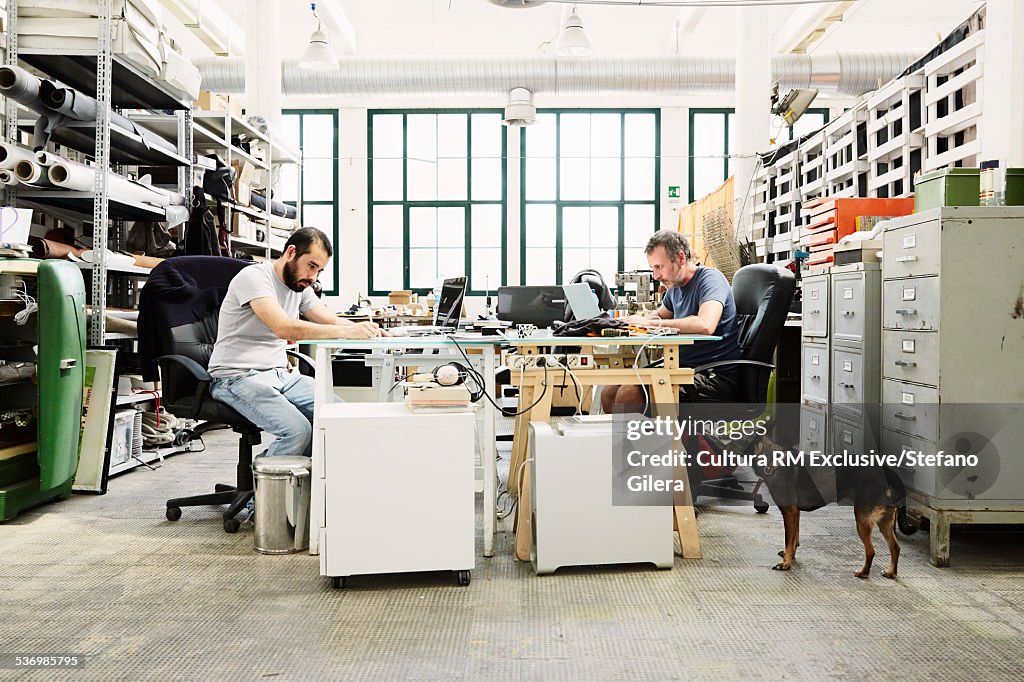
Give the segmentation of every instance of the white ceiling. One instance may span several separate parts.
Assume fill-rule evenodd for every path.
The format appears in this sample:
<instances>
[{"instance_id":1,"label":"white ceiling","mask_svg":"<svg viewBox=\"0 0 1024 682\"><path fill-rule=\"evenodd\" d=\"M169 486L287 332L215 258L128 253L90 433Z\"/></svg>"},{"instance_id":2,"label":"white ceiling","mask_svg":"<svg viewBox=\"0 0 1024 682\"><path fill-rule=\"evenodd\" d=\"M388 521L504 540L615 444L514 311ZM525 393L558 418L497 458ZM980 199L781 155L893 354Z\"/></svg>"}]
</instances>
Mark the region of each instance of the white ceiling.
<instances>
[{"instance_id":1,"label":"white ceiling","mask_svg":"<svg viewBox=\"0 0 1024 682\"><path fill-rule=\"evenodd\" d=\"M500 8L487 0L320 0L321 15L340 17L352 25L359 56L437 55L533 55L543 53L545 44L555 40L566 4L553 1L527 9ZM736 8L709 8L701 10L666 6L585 4L578 5L577 11L598 55L734 54ZM836 26L810 50L928 49L982 4L977 0L857 0L846 13L843 24ZM300 0L278 0L280 15L278 30L282 40L282 58L299 56L315 25L307 3ZM795 13L810 11L809 7L771 6L765 30L779 35L791 27ZM218 0L244 28L244 5L237 0ZM695 19L686 33L675 31L677 18L684 21L693 14ZM335 13L325 11L324 5L334 5Z\"/></svg>"}]
</instances>

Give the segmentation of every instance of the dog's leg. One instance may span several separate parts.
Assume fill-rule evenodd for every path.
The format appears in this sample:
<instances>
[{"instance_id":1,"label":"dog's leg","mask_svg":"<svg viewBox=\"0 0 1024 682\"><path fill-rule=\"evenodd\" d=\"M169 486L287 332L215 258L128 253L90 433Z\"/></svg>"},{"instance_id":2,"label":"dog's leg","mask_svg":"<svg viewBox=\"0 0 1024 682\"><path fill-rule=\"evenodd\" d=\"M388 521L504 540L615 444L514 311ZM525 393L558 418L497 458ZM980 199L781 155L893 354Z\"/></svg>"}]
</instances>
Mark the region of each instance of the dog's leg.
<instances>
[{"instance_id":1,"label":"dog's leg","mask_svg":"<svg viewBox=\"0 0 1024 682\"><path fill-rule=\"evenodd\" d=\"M875 553L872 542L872 522L871 513L874 508L864 507L855 507L855 515L857 532L864 546L865 558L863 567L854 575L859 578L868 578Z\"/></svg>"},{"instance_id":2,"label":"dog's leg","mask_svg":"<svg viewBox=\"0 0 1024 682\"><path fill-rule=\"evenodd\" d=\"M896 578L900 548L895 533L894 526L896 521L897 507L886 507L877 524L879 529L889 548L890 554L890 562L887 570L882 573L883 577L891 579Z\"/></svg>"},{"instance_id":3,"label":"dog's leg","mask_svg":"<svg viewBox=\"0 0 1024 682\"><path fill-rule=\"evenodd\" d=\"M783 561L773 566L773 570L790 570L793 561L795 557L796 546L799 535L799 527L800 511L798 507L794 506L783 506L779 508L784 520L785 548L782 555Z\"/></svg>"}]
</instances>

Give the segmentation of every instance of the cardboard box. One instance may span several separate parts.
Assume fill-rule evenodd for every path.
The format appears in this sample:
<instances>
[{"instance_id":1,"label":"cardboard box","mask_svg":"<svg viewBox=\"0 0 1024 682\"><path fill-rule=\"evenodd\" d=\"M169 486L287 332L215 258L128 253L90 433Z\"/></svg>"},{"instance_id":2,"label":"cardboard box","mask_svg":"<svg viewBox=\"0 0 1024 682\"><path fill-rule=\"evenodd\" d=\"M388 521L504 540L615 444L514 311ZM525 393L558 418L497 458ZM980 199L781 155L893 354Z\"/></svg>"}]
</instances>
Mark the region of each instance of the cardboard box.
<instances>
[{"instance_id":1,"label":"cardboard box","mask_svg":"<svg viewBox=\"0 0 1024 682\"><path fill-rule=\"evenodd\" d=\"M229 103L228 99L220 95L215 94L209 91L201 90L195 102L195 108L206 111L227 111L229 107Z\"/></svg>"},{"instance_id":2,"label":"cardboard box","mask_svg":"<svg viewBox=\"0 0 1024 682\"><path fill-rule=\"evenodd\" d=\"M251 196L252 192L250 184L241 180L236 180L234 187L234 191L235 203L242 206L251 206Z\"/></svg>"},{"instance_id":3,"label":"cardboard box","mask_svg":"<svg viewBox=\"0 0 1024 682\"><path fill-rule=\"evenodd\" d=\"M413 296L414 296L413 292L408 290L400 290L398 291L391 291L389 295L389 303L397 305L406 305L414 302Z\"/></svg>"},{"instance_id":4,"label":"cardboard box","mask_svg":"<svg viewBox=\"0 0 1024 682\"><path fill-rule=\"evenodd\" d=\"M246 183L251 186L256 184L258 170L255 165L247 161L239 159L235 159L230 162L236 173L236 179Z\"/></svg>"}]
</instances>

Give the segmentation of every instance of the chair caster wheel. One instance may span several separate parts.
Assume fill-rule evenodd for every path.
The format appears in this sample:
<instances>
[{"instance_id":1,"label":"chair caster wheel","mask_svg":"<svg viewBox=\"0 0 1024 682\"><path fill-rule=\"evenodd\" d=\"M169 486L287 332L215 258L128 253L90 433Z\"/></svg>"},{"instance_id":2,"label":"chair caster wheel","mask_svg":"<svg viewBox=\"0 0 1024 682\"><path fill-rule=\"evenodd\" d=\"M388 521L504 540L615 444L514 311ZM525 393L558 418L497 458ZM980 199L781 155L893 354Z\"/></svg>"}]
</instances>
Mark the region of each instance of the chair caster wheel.
<instances>
[{"instance_id":1,"label":"chair caster wheel","mask_svg":"<svg viewBox=\"0 0 1024 682\"><path fill-rule=\"evenodd\" d=\"M166 517L168 521L176 521L180 519L182 515L182 510L178 507L166 507Z\"/></svg>"},{"instance_id":2,"label":"chair caster wheel","mask_svg":"<svg viewBox=\"0 0 1024 682\"><path fill-rule=\"evenodd\" d=\"M462 586L468 586L471 582L471 572L468 570L461 570L456 572L457 585Z\"/></svg>"},{"instance_id":3,"label":"chair caster wheel","mask_svg":"<svg viewBox=\"0 0 1024 682\"><path fill-rule=\"evenodd\" d=\"M331 578L331 584L333 589L344 589L346 586L346 577L342 576L335 576Z\"/></svg>"},{"instance_id":4,"label":"chair caster wheel","mask_svg":"<svg viewBox=\"0 0 1024 682\"><path fill-rule=\"evenodd\" d=\"M235 533L239 530L240 526L240 522L235 518L224 519L223 525L225 532L230 533Z\"/></svg>"}]
</instances>

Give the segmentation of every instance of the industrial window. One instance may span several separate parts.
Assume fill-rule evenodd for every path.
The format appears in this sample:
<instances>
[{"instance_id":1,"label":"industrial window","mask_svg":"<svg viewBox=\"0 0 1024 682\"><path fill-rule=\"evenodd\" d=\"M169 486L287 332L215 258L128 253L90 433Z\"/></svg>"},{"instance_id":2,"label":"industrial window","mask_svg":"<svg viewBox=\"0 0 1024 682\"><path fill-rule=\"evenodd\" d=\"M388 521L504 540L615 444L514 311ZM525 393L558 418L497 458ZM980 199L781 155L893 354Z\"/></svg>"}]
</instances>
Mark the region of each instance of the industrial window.
<instances>
[{"instance_id":1,"label":"industrial window","mask_svg":"<svg viewBox=\"0 0 1024 682\"><path fill-rule=\"evenodd\" d=\"M372 295L384 295L392 290L409 289L423 293L432 289L439 279L467 275L471 294L482 294L505 283L506 186L505 179L506 134L500 110L434 110L412 111L376 110L369 112L368 147L370 151L369 186L369 288Z\"/></svg>"},{"instance_id":2,"label":"industrial window","mask_svg":"<svg viewBox=\"0 0 1024 682\"><path fill-rule=\"evenodd\" d=\"M734 109L690 109L690 118L689 201L692 202L706 195L720 185L734 173L733 161L729 156L734 135ZM787 131L784 138L791 140L823 127L828 121L828 109L809 109Z\"/></svg>"},{"instance_id":3,"label":"industrial window","mask_svg":"<svg viewBox=\"0 0 1024 682\"><path fill-rule=\"evenodd\" d=\"M616 271L648 268L642 249L659 224L657 205L659 181L659 112L655 110L540 111L536 123L526 128L522 140L522 180L521 283L526 284L560 284L568 281L581 269L596 268L612 286Z\"/></svg>"},{"instance_id":4,"label":"industrial window","mask_svg":"<svg viewBox=\"0 0 1024 682\"><path fill-rule=\"evenodd\" d=\"M282 165L279 181L279 195L284 202L297 206L302 225L319 228L331 238L335 255L319 278L326 295L338 295L339 228L338 173L338 111L327 109L290 109L283 112L282 120L285 140L302 153L301 173L297 179L298 167L292 164Z\"/></svg>"}]
</instances>

